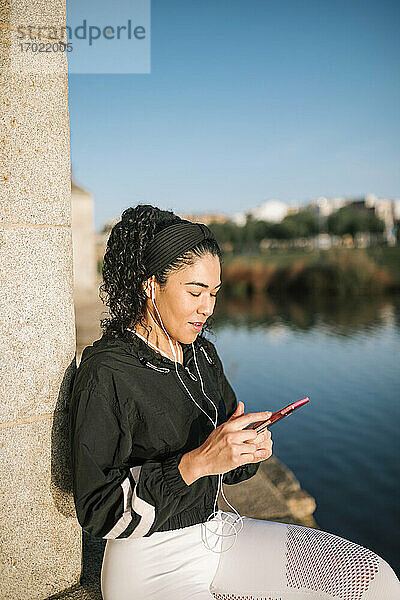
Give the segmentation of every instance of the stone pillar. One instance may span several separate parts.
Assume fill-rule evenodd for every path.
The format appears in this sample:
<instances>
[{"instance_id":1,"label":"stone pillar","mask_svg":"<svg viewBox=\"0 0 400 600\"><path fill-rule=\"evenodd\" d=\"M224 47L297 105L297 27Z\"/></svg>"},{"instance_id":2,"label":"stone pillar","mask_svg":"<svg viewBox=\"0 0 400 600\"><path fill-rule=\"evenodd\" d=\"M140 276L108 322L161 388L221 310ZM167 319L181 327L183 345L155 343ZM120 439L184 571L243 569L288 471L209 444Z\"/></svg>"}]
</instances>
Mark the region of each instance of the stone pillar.
<instances>
[{"instance_id":1,"label":"stone pillar","mask_svg":"<svg viewBox=\"0 0 400 600\"><path fill-rule=\"evenodd\" d=\"M97 286L97 274L96 245L94 223L94 199L92 194L80 187L72 180L72 230L73 252L74 278L74 300L75 306L91 304L95 301L98 293Z\"/></svg>"},{"instance_id":2,"label":"stone pillar","mask_svg":"<svg viewBox=\"0 0 400 600\"><path fill-rule=\"evenodd\" d=\"M67 410L71 380L75 366L75 329L74 318L71 219L71 177L70 173L67 59L64 53L36 55L20 51L15 41L17 27L21 25L52 24L65 25L65 0L29 0L23 3L0 0L0 183L0 354L1 358L0 453L0 597L9 600L33 600L45 598L78 582L81 570L81 531L74 514L68 454Z\"/></svg>"}]
</instances>

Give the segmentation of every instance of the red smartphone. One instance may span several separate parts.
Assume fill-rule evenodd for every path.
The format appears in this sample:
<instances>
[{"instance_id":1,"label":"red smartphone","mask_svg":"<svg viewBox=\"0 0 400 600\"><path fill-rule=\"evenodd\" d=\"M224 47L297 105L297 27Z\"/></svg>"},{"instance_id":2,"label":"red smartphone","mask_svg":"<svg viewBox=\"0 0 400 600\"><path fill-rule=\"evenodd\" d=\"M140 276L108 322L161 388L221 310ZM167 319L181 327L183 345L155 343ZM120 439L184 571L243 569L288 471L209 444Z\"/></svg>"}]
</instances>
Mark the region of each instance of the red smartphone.
<instances>
[{"instance_id":1,"label":"red smartphone","mask_svg":"<svg viewBox=\"0 0 400 600\"><path fill-rule=\"evenodd\" d=\"M268 420L260 421L252 423L243 429L253 429L257 431L257 434L261 432L272 424L276 422L282 418L287 416L293 413L293 411L300 407L309 402L309 397L304 398L291 404L275 412L270 416Z\"/></svg>"}]
</instances>

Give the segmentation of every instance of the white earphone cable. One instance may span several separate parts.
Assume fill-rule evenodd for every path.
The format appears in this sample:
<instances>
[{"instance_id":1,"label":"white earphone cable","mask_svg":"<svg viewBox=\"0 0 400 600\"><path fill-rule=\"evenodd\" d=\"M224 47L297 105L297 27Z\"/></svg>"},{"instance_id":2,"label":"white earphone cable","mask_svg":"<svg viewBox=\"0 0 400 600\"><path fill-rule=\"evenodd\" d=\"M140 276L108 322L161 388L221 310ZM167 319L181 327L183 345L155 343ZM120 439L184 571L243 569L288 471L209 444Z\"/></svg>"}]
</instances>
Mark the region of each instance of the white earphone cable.
<instances>
[{"instance_id":1,"label":"white earphone cable","mask_svg":"<svg viewBox=\"0 0 400 600\"><path fill-rule=\"evenodd\" d=\"M217 492L214 503L214 512L208 517L207 521L202 523L202 542L205 547L212 552L219 553L225 552L232 548L236 542L238 533L243 529L243 517L237 511L228 501L225 496L222 488L223 474L218 474L218 485ZM202 407L195 400L179 374L177 367L176 353L169 335L164 325L160 314L157 308L155 301L154 282L151 282L152 300L162 327L167 336L174 357L175 371L180 381L191 399L196 405L207 417L213 425L216 430L218 418L218 410L214 403L205 392L203 382L197 362L194 345L192 341L193 356L196 368L199 377L203 395L209 400L214 407L216 415L215 422ZM215 550L209 546L206 531L210 531L218 537L229 537L236 536L232 545L223 550ZM217 510L217 501L220 490L227 504L233 509L237 516L233 521L229 521L232 519L232 513L226 512L221 510ZM207 523L213 520L222 524L222 534L207 527ZM234 533L223 533L224 529L226 525L232 528ZM239 531L235 526L239 520L241 524ZM135 331L131 329L135 334Z\"/></svg>"}]
</instances>

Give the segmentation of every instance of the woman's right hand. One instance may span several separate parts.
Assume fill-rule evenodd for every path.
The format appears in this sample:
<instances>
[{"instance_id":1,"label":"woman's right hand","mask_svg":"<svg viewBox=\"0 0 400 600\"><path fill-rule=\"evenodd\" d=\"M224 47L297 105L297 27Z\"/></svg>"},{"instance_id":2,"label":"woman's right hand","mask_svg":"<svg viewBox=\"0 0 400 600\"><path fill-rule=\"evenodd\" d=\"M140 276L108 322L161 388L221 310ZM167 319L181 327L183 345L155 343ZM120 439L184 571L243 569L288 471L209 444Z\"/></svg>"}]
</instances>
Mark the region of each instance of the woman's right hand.
<instances>
[{"instance_id":1,"label":"woman's right hand","mask_svg":"<svg viewBox=\"0 0 400 600\"><path fill-rule=\"evenodd\" d=\"M235 412L227 421L219 426L212 432L201 446L190 452L182 458L188 458L188 462L183 461L182 475L186 482L192 482L203 476L224 473L244 464L259 462L272 455L272 444L271 435L268 429L259 435L254 429L242 429L251 423L268 419L273 413L269 411L243 414L243 403L240 402Z\"/></svg>"}]
</instances>

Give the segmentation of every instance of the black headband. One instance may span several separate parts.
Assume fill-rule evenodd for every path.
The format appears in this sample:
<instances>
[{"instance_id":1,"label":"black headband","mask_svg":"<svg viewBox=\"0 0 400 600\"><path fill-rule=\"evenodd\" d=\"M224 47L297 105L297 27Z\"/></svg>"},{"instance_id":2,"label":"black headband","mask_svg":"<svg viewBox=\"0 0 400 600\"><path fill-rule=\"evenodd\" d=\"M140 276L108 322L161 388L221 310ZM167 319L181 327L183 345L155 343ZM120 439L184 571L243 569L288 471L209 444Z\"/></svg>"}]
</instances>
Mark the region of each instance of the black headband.
<instances>
[{"instance_id":1,"label":"black headband","mask_svg":"<svg viewBox=\"0 0 400 600\"><path fill-rule=\"evenodd\" d=\"M146 270L146 279L168 265L176 258L192 248L205 239L211 239L215 241L215 237L209 228L205 224L199 223L194 223L183 219L182 221L169 226L157 233L145 249L144 258L144 262Z\"/></svg>"}]
</instances>

